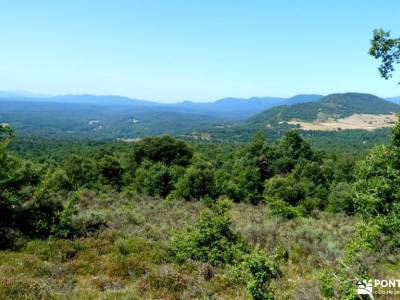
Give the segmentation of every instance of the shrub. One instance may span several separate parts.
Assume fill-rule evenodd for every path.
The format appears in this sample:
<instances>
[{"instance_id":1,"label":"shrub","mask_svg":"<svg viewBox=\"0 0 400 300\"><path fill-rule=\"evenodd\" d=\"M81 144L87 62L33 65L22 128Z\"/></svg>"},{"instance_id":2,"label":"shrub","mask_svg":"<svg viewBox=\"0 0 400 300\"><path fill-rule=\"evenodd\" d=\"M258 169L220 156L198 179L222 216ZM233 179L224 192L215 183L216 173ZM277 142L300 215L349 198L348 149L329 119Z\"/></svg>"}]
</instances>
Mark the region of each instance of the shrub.
<instances>
[{"instance_id":1,"label":"shrub","mask_svg":"<svg viewBox=\"0 0 400 300\"><path fill-rule=\"evenodd\" d=\"M300 208L291 206L291 205L284 201L279 199L270 199L272 200L268 201L269 206L271 215L276 216L280 216L288 219L292 219L298 217L302 215L302 212Z\"/></svg>"},{"instance_id":2,"label":"shrub","mask_svg":"<svg viewBox=\"0 0 400 300\"><path fill-rule=\"evenodd\" d=\"M142 262L153 263L151 264L157 263L155 264L166 263L168 255L167 251L162 243L148 240L142 237L138 236L132 236L128 238L120 238L115 241L114 245L115 253L119 256L128 256L132 255L136 256L142 260Z\"/></svg>"},{"instance_id":3,"label":"shrub","mask_svg":"<svg viewBox=\"0 0 400 300\"><path fill-rule=\"evenodd\" d=\"M267 254L255 248L250 254L245 255L243 260L238 267L235 268L235 277L239 278L246 286L247 290L254 300L266 300L274 298L272 290L270 288L271 281L281 275L279 268L279 264L283 259L287 259L287 254L280 249L276 253L274 256L267 258Z\"/></svg>"},{"instance_id":4,"label":"shrub","mask_svg":"<svg viewBox=\"0 0 400 300\"><path fill-rule=\"evenodd\" d=\"M98 232L102 230L108 226L105 216L102 213L95 210L86 210L73 215L71 216L70 222L70 226L72 230L73 236L86 236L91 235Z\"/></svg>"},{"instance_id":5,"label":"shrub","mask_svg":"<svg viewBox=\"0 0 400 300\"><path fill-rule=\"evenodd\" d=\"M135 182L138 192L146 194L152 196L157 195L162 197L166 197L171 191L174 187L174 177L169 167L163 163L152 163L148 161L143 163L141 167L137 170L136 175Z\"/></svg>"},{"instance_id":6,"label":"shrub","mask_svg":"<svg viewBox=\"0 0 400 300\"><path fill-rule=\"evenodd\" d=\"M115 188L120 189L122 185L123 177L123 169L120 163L117 158L110 153L102 151L97 158L97 162L96 166L98 174L99 174L101 183L106 185L109 184Z\"/></svg>"},{"instance_id":7,"label":"shrub","mask_svg":"<svg viewBox=\"0 0 400 300\"><path fill-rule=\"evenodd\" d=\"M74 231L72 227L72 219L73 215L77 213L77 209L76 206L78 201L79 195L78 191L71 196L71 197L68 201L66 206L60 214L57 222L54 223L51 228L51 232L55 237L64 238L68 238L73 236L74 235Z\"/></svg>"},{"instance_id":8,"label":"shrub","mask_svg":"<svg viewBox=\"0 0 400 300\"><path fill-rule=\"evenodd\" d=\"M214 172L212 168L206 164L202 163L191 166L187 168L185 174L178 181L176 185L176 190L178 195L183 198L187 200L194 199L199 199L205 196L215 197L216 193L216 188L214 176Z\"/></svg>"},{"instance_id":9,"label":"shrub","mask_svg":"<svg viewBox=\"0 0 400 300\"><path fill-rule=\"evenodd\" d=\"M43 179L38 188L38 190L42 192L49 191L70 191L74 188L73 187L72 183L68 177L65 170L60 167L57 166L56 168L51 168L46 174Z\"/></svg>"},{"instance_id":10,"label":"shrub","mask_svg":"<svg viewBox=\"0 0 400 300\"><path fill-rule=\"evenodd\" d=\"M65 207L61 213L60 213L58 222L53 225L51 229L51 232L54 237L61 238L70 238L89 235L98 231L107 226L105 219L101 213L97 211L91 210L86 209L81 211L78 208L78 203L81 197L81 192L77 191L69 198Z\"/></svg>"},{"instance_id":11,"label":"shrub","mask_svg":"<svg viewBox=\"0 0 400 300\"><path fill-rule=\"evenodd\" d=\"M219 183L219 186L221 190L221 194L226 196L230 199L231 199L235 202L239 202L245 198L245 194L243 190L238 184L231 180L224 178L224 180Z\"/></svg>"},{"instance_id":12,"label":"shrub","mask_svg":"<svg viewBox=\"0 0 400 300\"><path fill-rule=\"evenodd\" d=\"M290 130L284 135L277 145L276 154L277 152L277 159L273 163L273 167L275 171L275 174L285 174L290 172L296 165L299 160L311 160L314 158L314 154L310 146L300 135L297 130Z\"/></svg>"},{"instance_id":13,"label":"shrub","mask_svg":"<svg viewBox=\"0 0 400 300\"><path fill-rule=\"evenodd\" d=\"M23 210L19 218L19 223L21 228L23 232L28 234L34 237L48 237L52 231L54 226L58 226L60 221L60 215L63 210L63 206L61 202L57 200L52 199L52 194L44 193L34 198Z\"/></svg>"},{"instance_id":14,"label":"shrub","mask_svg":"<svg viewBox=\"0 0 400 300\"><path fill-rule=\"evenodd\" d=\"M353 198L354 196L353 187L351 184L344 182L339 182L331 187L330 193L328 197L328 210L335 213L344 212L351 215L354 211L354 202Z\"/></svg>"},{"instance_id":15,"label":"shrub","mask_svg":"<svg viewBox=\"0 0 400 300\"><path fill-rule=\"evenodd\" d=\"M200 219L197 225L192 232L187 232L178 237L174 240L173 253L176 260L182 263L189 259L198 261L207 262L214 266L219 266L227 264L231 264L239 260L242 255L248 251L248 246L244 241L241 236L231 230L231 220L228 215L230 206L229 200L221 199L209 208L205 210L201 213Z\"/></svg>"},{"instance_id":16,"label":"shrub","mask_svg":"<svg viewBox=\"0 0 400 300\"><path fill-rule=\"evenodd\" d=\"M278 175L266 181L264 195L268 203L274 199L279 199L284 201L291 205L296 205L301 201L305 199L305 192L302 186L291 176L284 176Z\"/></svg>"},{"instance_id":17,"label":"shrub","mask_svg":"<svg viewBox=\"0 0 400 300\"><path fill-rule=\"evenodd\" d=\"M333 297L334 296L335 288L335 284L334 279L332 276L333 271L329 269L330 270L325 270L320 273L318 277L318 278L320 285L320 289L323 296L328 297L328 299Z\"/></svg>"},{"instance_id":18,"label":"shrub","mask_svg":"<svg viewBox=\"0 0 400 300\"><path fill-rule=\"evenodd\" d=\"M303 209L305 213L309 213L315 210L322 209L323 207L323 205L321 199L317 197L308 197L302 201L301 202L300 204Z\"/></svg>"},{"instance_id":19,"label":"shrub","mask_svg":"<svg viewBox=\"0 0 400 300\"><path fill-rule=\"evenodd\" d=\"M139 165L145 160L149 160L155 162L161 162L168 165L176 165L187 166L190 162L193 155L192 151L185 142L175 139L170 136L164 136L160 137L147 137L133 145L133 162Z\"/></svg>"},{"instance_id":20,"label":"shrub","mask_svg":"<svg viewBox=\"0 0 400 300\"><path fill-rule=\"evenodd\" d=\"M327 166L315 161L300 160L293 171L293 175L296 180L306 179L312 182L316 185L328 185L328 178L334 176L329 173L334 173L323 166Z\"/></svg>"},{"instance_id":21,"label":"shrub","mask_svg":"<svg viewBox=\"0 0 400 300\"><path fill-rule=\"evenodd\" d=\"M245 167L241 169L238 178L238 186L239 190L243 193L244 200L253 204L258 204L262 200L263 182L260 170L254 166L249 167Z\"/></svg>"},{"instance_id":22,"label":"shrub","mask_svg":"<svg viewBox=\"0 0 400 300\"><path fill-rule=\"evenodd\" d=\"M90 187L93 183L95 179L95 166L94 161L90 159L85 157L81 157L74 154L72 157L65 162L64 166L67 175L74 189L77 189L81 187Z\"/></svg>"}]
</instances>

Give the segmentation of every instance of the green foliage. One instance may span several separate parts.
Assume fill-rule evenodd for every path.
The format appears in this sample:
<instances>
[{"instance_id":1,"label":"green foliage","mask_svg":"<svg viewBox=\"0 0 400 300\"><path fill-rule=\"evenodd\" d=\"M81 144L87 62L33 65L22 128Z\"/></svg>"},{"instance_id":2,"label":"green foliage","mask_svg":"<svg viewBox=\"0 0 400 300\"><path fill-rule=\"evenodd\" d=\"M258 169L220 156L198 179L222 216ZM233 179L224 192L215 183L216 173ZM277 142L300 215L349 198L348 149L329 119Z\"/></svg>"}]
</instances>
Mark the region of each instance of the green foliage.
<instances>
[{"instance_id":1,"label":"green foliage","mask_svg":"<svg viewBox=\"0 0 400 300\"><path fill-rule=\"evenodd\" d=\"M273 215L281 215L287 218L292 218L301 214L300 211L309 212L316 209L323 209L329 193L329 184L334 181L334 169L332 160L324 158L325 154L321 152L314 151L308 143L302 139L298 132L294 131L289 131L277 144L269 150L269 175L276 174L265 181L264 197L269 204Z\"/></svg>"},{"instance_id":2,"label":"green foliage","mask_svg":"<svg viewBox=\"0 0 400 300\"><path fill-rule=\"evenodd\" d=\"M73 216L77 214L77 204L79 197L79 193L74 193L68 200L67 204L65 208L60 214L58 222L54 224L51 229L51 234L56 237L61 238L70 238L74 236L74 230L72 226L72 220Z\"/></svg>"},{"instance_id":3,"label":"green foliage","mask_svg":"<svg viewBox=\"0 0 400 300\"><path fill-rule=\"evenodd\" d=\"M278 150L281 157L285 157L291 161L303 159L312 159L313 153L309 143L305 142L303 138L300 136L299 131L291 130L287 132L279 142L278 146Z\"/></svg>"},{"instance_id":4,"label":"green foliage","mask_svg":"<svg viewBox=\"0 0 400 300\"><path fill-rule=\"evenodd\" d=\"M400 194L398 187L400 183L400 170L397 163L397 151L395 148L386 146L381 146L372 150L365 160L359 163L356 170L356 177L357 179L355 183L356 193L355 202L356 210L362 213L363 216L367 218L383 214L386 215L392 211L393 205L399 202Z\"/></svg>"},{"instance_id":5,"label":"green foliage","mask_svg":"<svg viewBox=\"0 0 400 300\"><path fill-rule=\"evenodd\" d=\"M135 185L139 192L152 196L157 195L161 197L166 197L174 189L175 179L173 167L169 167L163 163L151 163L150 161L146 161L136 170Z\"/></svg>"},{"instance_id":6,"label":"green foliage","mask_svg":"<svg viewBox=\"0 0 400 300\"><path fill-rule=\"evenodd\" d=\"M260 131L248 145L188 145L170 138L155 138L125 146L85 145L80 148L73 144L70 155L65 145L60 158L43 162L24 161L10 154L6 148L0 152L1 247L12 248L23 239L51 237L50 241L65 240L66 253L62 259L68 260L79 251L67 244L78 240L89 244L88 249L96 249L73 260L71 265L79 276L84 269L90 270L90 277L108 276L113 279L104 284L99 278L97 284L103 289L114 285L111 281L117 278L129 291L130 278L134 278L135 288L149 298L169 297L168 292L174 292L172 298L193 296L183 292L189 284L188 273L204 274L205 282L193 297L208 295L208 287L233 288L237 297L245 297L246 291L254 299L270 299L274 296L272 280L280 276L291 278L309 273L311 282L315 277L315 267L328 270L320 277L321 291L325 297L341 298L352 297L354 293L354 284L350 281L370 273L362 261L377 252L394 253L399 246L400 219L398 195L400 159L396 127L392 135L392 144L375 149L354 169L354 162L359 156L317 151L297 131L289 131L282 139L268 143ZM280 274L278 267L280 260L265 254L283 239L291 254L291 261L285 268L290 274ZM350 234L353 222L347 223L346 234L325 238L330 232L342 227L342 221L358 217L314 211L326 209L335 212L362 215L360 225ZM233 213L239 233L234 230L227 200L214 200L220 195L232 197L235 202L248 202L258 206L236 204ZM283 279L282 290L274 290L282 298L290 298ZM354 241L344 250L336 245L344 238ZM355 269L354 274L340 265L339 256L344 256L343 263ZM196 225L192 226L199 208L206 205ZM224 275L234 269L239 282ZM159 196L170 201L150 201L148 196ZM202 203L174 200L178 198L201 200ZM192 229L175 235L183 226L187 226ZM54 257L55 250L50 249L45 256ZM265 197L268 206L266 210L260 201ZM332 218L339 220L329 226L325 225ZM284 218L268 218L266 212ZM294 268L303 269L300 273L291 274ZM80 258L85 260L85 267L78 264ZM258 243L263 250L252 248ZM340 281L351 282L341 287ZM165 152L156 151L158 147L164 148ZM312 264L309 271L305 264ZM120 189L131 193L119 193ZM149 291L161 293L149 295ZM182 209L190 204L191 209Z\"/></svg>"},{"instance_id":7,"label":"green foliage","mask_svg":"<svg viewBox=\"0 0 400 300\"><path fill-rule=\"evenodd\" d=\"M178 196L187 200L195 199L199 199L203 197L208 196L212 197L216 196L216 185L214 175L214 171L211 165L205 161L199 160L199 161L188 167L185 172L183 176L177 181L176 188L176 192Z\"/></svg>"},{"instance_id":8,"label":"green foliage","mask_svg":"<svg viewBox=\"0 0 400 300\"><path fill-rule=\"evenodd\" d=\"M274 299L273 291L270 288L270 284L272 280L281 276L281 272L279 269L279 265L283 260L287 258L286 253L280 249L271 257L267 257L266 253L255 248L250 254L245 255L242 262L236 267L235 276L245 283L247 290L254 300L263 300Z\"/></svg>"},{"instance_id":9,"label":"green foliage","mask_svg":"<svg viewBox=\"0 0 400 300\"><path fill-rule=\"evenodd\" d=\"M342 212L346 212L344 213L350 214L354 213L355 208L354 207L354 192L352 184L344 182L339 182L331 187L331 191L328 198L328 210L335 213Z\"/></svg>"},{"instance_id":10,"label":"green foliage","mask_svg":"<svg viewBox=\"0 0 400 300\"><path fill-rule=\"evenodd\" d=\"M63 210L63 206L61 202L57 200L53 200L51 195L47 193L42 194L37 196L22 210L20 219L19 220L19 226L23 232L33 237L42 238L48 237L51 233L54 226L58 226L60 219L60 215Z\"/></svg>"},{"instance_id":11,"label":"green foliage","mask_svg":"<svg viewBox=\"0 0 400 300\"><path fill-rule=\"evenodd\" d=\"M397 122L394 128L392 128L391 135L391 144L395 147L400 148L400 114L397 114L398 121Z\"/></svg>"},{"instance_id":12,"label":"green foliage","mask_svg":"<svg viewBox=\"0 0 400 300\"><path fill-rule=\"evenodd\" d=\"M240 235L232 231L231 226L231 220L229 214L230 203L225 199L221 199L209 208L202 212L199 221L194 230L185 233L175 239L173 250L174 256L177 261L182 263L190 259L200 261L207 262L215 266L223 266L227 264L232 264L240 260L241 256L248 251L248 246L244 241Z\"/></svg>"},{"instance_id":13,"label":"green foliage","mask_svg":"<svg viewBox=\"0 0 400 300\"><path fill-rule=\"evenodd\" d=\"M111 152L102 150L97 156L96 159L97 174L98 173L100 177L100 181L104 184L109 184L117 189L120 189L122 185L123 175L123 169L119 161Z\"/></svg>"},{"instance_id":14,"label":"green foliage","mask_svg":"<svg viewBox=\"0 0 400 300\"><path fill-rule=\"evenodd\" d=\"M276 200L277 199L282 200L293 206L297 205L300 202L305 199L305 192L302 186L291 176L284 176L278 175L266 181L265 188L265 196L267 202Z\"/></svg>"},{"instance_id":15,"label":"green foliage","mask_svg":"<svg viewBox=\"0 0 400 300\"><path fill-rule=\"evenodd\" d=\"M132 158L135 163L139 165L142 161L147 160L155 162L161 162L167 165L172 165L170 164L185 166L189 164L193 154L191 149L183 141L177 140L169 136L164 136L160 137L147 137L140 141L133 144L133 153Z\"/></svg>"},{"instance_id":16,"label":"green foliage","mask_svg":"<svg viewBox=\"0 0 400 300\"><path fill-rule=\"evenodd\" d=\"M269 154L270 148L266 143L262 133L258 132L253 138L251 142L238 152L232 162L232 166L228 166L233 170L227 170L222 184L222 193L228 196L232 196L235 201L244 201L256 204L261 201L264 186L264 180L270 176Z\"/></svg>"},{"instance_id":17,"label":"green foliage","mask_svg":"<svg viewBox=\"0 0 400 300\"><path fill-rule=\"evenodd\" d=\"M42 193L46 191L51 191L55 192L60 191L69 191L73 190L73 186L65 170L58 165L54 166L50 166L44 176L36 192L38 193Z\"/></svg>"},{"instance_id":18,"label":"green foliage","mask_svg":"<svg viewBox=\"0 0 400 300\"><path fill-rule=\"evenodd\" d=\"M285 201L280 199L273 198L268 201L269 206L270 210L270 214L274 216L279 216L284 218L291 219L301 216L302 216L303 212L301 208L299 207L295 207L291 205Z\"/></svg>"},{"instance_id":19,"label":"green foliage","mask_svg":"<svg viewBox=\"0 0 400 300\"><path fill-rule=\"evenodd\" d=\"M311 182L317 186L328 187L330 182L333 180L333 171L330 165L329 166L329 161L322 161L319 159L311 160L307 160L299 159L294 170L293 171L293 175L296 181L307 180Z\"/></svg>"},{"instance_id":20,"label":"green foliage","mask_svg":"<svg viewBox=\"0 0 400 300\"><path fill-rule=\"evenodd\" d=\"M323 296L327 297L328 299L333 297L335 292L335 283L332 275L331 275L333 271L329 269L330 270L325 270L320 273L318 278L319 280L321 291Z\"/></svg>"},{"instance_id":21,"label":"green foliage","mask_svg":"<svg viewBox=\"0 0 400 300\"><path fill-rule=\"evenodd\" d=\"M1 124L0 125L0 151L4 151L5 149L10 143L15 136L15 133L11 127L7 125Z\"/></svg>"},{"instance_id":22,"label":"green foliage","mask_svg":"<svg viewBox=\"0 0 400 300\"><path fill-rule=\"evenodd\" d=\"M392 135L391 145L375 147L366 158L358 163L355 172L355 178L354 187L340 183L333 189L330 200L330 207L334 210L354 210L361 217L350 242L340 260L341 264L337 266L328 274L324 274L320 280L322 290L326 296L332 296L343 299L356 299L354 287L358 280L371 278L372 273L376 271L368 260L375 255L384 261L386 256L394 253L398 253L400 236L400 196L398 188L400 181L399 147L397 145L397 132L399 124L397 124ZM353 203L349 198L354 195Z\"/></svg>"},{"instance_id":23,"label":"green foliage","mask_svg":"<svg viewBox=\"0 0 400 300\"><path fill-rule=\"evenodd\" d=\"M95 163L90 159L86 157L76 156L78 155L73 155L65 162L64 166L67 175L72 185L75 190L81 187L89 187L92 185L95 178Z\"/></svg>"},{"instance_id":24,"label":"green foliage","mask_svg":"<svg viewBox=\"0 0 400 300\"><path fill-rule=\"evenodd\" d=\"M24 213L27 209L22 205L32 197L35 186L40 182L40 176L38 168L32 163L28 161L23 161L10 155L7 151L7 147L14 136L13 130L8 126L0 125L0 235L0 248L8 248L14 246L15 239L18 239L20 227L27 221L24 217ZM40 224L42 227L46 224Z\"/></svg>"},{"instance_id":25,"label":"green foliage","mask_svg":"<svg viewBox=\"0 0 400 300\"><path fill-rule=\"evenodd\" d=\"M395 64L400 63L400 38L390 38L390 31L385 31L381 28L382 29L375 29L373 32L373 37L371 41L371 46L369 50L369 54L375 58L381 60L381 64L379 68L378 67L379 72L384 79L388 79L392 77L392 74L395 69Z\"/></svg>"}]
</instances>

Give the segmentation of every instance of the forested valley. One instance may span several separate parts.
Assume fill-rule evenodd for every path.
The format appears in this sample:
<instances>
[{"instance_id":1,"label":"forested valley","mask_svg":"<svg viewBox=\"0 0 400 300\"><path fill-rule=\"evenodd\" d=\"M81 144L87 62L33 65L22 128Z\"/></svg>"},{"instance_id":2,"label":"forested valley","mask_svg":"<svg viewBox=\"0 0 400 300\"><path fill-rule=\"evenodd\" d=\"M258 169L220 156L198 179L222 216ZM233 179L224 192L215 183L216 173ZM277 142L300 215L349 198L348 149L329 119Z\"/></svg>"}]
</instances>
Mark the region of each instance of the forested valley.
<instances>
[{"instance_id":1,"label":"forested valley","mask_svg":"<svg viewBox=\"0 0 400 300\"><path fill-rule=\"evenodd\" d=\"M357 299L356 288L358 280L372 278L396 278L400 276L399 254L400 230L400 126L399 121L387 138L387 145L378 145L365 152L326 150L313 146L297 130L289 130L278 140L269 142L261 131L247 144L190 143L168 136L148 137L136 142L50 142L40 139L17 139L12 127L1 125L0 164L0 299L255 299ZM396 299L388 294L385 299Z\"/></svg>"}]
</instances>

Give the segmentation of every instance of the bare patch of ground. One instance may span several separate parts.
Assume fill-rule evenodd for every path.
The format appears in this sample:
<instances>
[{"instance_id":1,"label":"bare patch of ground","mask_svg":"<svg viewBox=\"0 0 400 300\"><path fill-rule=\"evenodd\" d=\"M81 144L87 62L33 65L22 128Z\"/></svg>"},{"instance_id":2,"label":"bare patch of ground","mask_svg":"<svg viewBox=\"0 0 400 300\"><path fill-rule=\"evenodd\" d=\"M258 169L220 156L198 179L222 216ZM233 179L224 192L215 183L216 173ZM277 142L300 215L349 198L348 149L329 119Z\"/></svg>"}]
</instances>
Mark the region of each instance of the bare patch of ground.
<instances>
[{"instance_id":1,"label":"bare patch of ground","mask_svg":"<svg viewBox=\"0 0 400 300\"><path fill-rule=\"evenodd\" d=\"M396 118L396 114L381 114L377 115L369 114L354 114L348 117L336 119L327 119L323 121L307 122L299 120L292 120L286 123L294 125L299 125L301 129L305 130L330 131L336 130L355 129L359 129L368 130L372 131L376 129L395 126Z\"/></svg>"}]
</instances>

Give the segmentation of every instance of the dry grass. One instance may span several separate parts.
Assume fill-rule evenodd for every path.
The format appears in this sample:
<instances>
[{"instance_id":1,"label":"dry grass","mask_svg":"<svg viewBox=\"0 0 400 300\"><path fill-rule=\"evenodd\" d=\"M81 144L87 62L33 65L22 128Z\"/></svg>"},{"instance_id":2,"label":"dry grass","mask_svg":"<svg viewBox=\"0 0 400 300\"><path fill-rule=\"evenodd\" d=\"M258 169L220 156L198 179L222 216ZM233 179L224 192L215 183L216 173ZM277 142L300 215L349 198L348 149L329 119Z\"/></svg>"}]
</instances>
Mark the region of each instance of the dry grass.
<instances>
[{"instance_id":1,"label":"dry grass","mask_svg":"<svg viewBox=\"0 0 400 300\"><path fill-rule=\"evenodd\" d=\"M355 129L372 130L389 127L393 127L396 121L396 114L388 114L386 115L382 114L378 115L368 114L354 114L348 117L336 119L318 120L314 122L306 122L298 120L293 120L286 123L293 125L300 125L300 128L304 130L327 131L333 131L343 129Z\"/></svg>"},{"instance_id":2,"label":"dry grass","mask_svg":"<svg viewBox=\"0 0 400 300\"><path fill-rule=\"evenodd\" d=\"M231 275L231 270L214 268L207 264L189 261L183 265L178 265L172 262L169 255L170 238L177 232L196 222L203 205L199 202L178 202L168 203L160 199L117 194L97 195L91 192L82 193L80 204L83 215L88 209L100 214L108 226L99 233L72 241L66 240L37 240L29 241L18 251L0 251L0 299L249 299L244 286L236 282ZM326 213L316 213L314 217L286 220L268 216L266 207L262 205L236 204L231 212L235 228L250 242L270 252L280 244L289 251L289 261L282 266L283 277L273 283L277 299L321 299L317 277L320 270L335 263L352 234L354 218Z\"/></svg>"}]
</instances>

